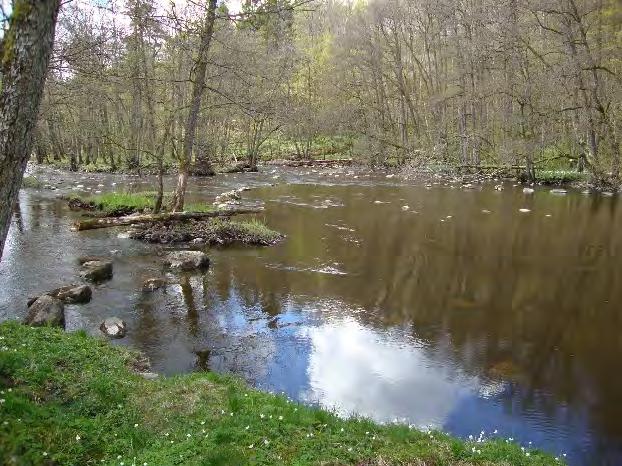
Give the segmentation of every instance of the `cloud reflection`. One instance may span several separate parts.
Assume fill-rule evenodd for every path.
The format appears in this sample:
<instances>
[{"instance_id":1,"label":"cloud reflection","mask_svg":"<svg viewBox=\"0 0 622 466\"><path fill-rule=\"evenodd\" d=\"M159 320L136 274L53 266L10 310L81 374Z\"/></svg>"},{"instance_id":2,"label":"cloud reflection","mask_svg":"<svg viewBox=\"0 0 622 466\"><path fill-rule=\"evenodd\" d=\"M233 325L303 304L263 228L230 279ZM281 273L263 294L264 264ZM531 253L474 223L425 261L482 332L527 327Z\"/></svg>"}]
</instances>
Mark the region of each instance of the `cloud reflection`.
<instances>
[{"instance_id":1,"label":"cloud reflection","mask_svg":"<svg viewBox=\"0 0 622 466\"><path fill-rule=\"evenodd\" d=\"M420 343L409 340L397 330L382 335L351 318L346 318L303 330L310 343L310 352L308 369L309 387L300 397L305 400L335 409L341 415L358 414L379 421L398 419L421 426L441 427L451 411L466 397L478 396L479 382L475 377L468 376L453 368L443 367L431 360Z\"/></svg>"}]
</instances>

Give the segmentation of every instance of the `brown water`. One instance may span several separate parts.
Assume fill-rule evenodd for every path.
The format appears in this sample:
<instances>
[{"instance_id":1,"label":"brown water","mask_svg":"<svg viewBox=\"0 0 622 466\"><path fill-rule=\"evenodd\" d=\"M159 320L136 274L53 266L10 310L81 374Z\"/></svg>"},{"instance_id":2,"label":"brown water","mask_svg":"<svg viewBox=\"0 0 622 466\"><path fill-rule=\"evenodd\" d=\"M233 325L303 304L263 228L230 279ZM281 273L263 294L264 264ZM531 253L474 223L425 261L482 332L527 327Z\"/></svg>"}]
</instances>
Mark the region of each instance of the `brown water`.
<instances>
[{"instance_id":1,"label":"brown water","mask_svg":"<svg viewBox=\"0 0 622 466\"><path fill-rule=\"evenodd\" d=\"M575 193L559 196L542 189L530 196L508 183L500 193L491 184L463 190L459 185L403 185L383 177L337 171L338 177L303 171L280 170L275 173L230 176L193 182L190 196L198 200L243 183L257 187L246 194L247 201L265 205L265 223L289 236L285 242L273 248L241 248L210 251L213 266L205 275L168 275L174 283L163 293L143 294L139 288L144 279L163 274L160 255L164 249L117 237L118 229L73 233L67 228L74 216L51 191L21 190L20 201L0 268L0 319L24 316L27 296L77 280L76 257L87 254L111 255L116 271L113 280L97 287L89 305L69 307L69 328L85 328L95 334L102 318L115 314L128 322L128 337L114 343L131 345L148 353L155 370L168 374L205 369L239 374L255 386L350 414L437 428L465 437L485 431L567 457L574 464L622 464L622 277L618 260L621 244L622 215L617 198ZM80 184L100 191L144 182L138 179L108 176L59 175L45 172L51 178L64 177L61 192Z\"/></svg>"}]
</instances>

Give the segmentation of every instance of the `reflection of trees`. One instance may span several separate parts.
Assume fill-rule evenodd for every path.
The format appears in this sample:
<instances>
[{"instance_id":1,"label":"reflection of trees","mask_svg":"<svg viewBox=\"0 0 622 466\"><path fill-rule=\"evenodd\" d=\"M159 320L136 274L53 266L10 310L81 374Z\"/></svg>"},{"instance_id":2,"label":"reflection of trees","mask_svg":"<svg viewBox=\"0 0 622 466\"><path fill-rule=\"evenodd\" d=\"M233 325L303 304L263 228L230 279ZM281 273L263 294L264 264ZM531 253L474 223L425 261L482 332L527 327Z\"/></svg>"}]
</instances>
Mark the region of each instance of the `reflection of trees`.
<instances>
[{"instance_id":1,"label":"reflection of trees","mask_svg":"<svg viewBox=\"0 0 622 466\"><path fill-rule=\"evenodd\" d=\"M13 216L14 222L16 226L20 233L23 233L24 229L23 221L22 217L20 197L22 196L17 196L16 200L13 206Z\"/></svg>"},{"instance_id":2,"label":"reflection of trees","mask_svg":"<svg viewBox=\"0 0 622 466\"><path fill-rule=\"evenodd\" d=\"M208 276L181 279L181 291L174 302L188 313L179 323L159 308L144 318L163 319L185 331L190 358L198 350L209 356L203 363L213 370L237 371L250 379L260 377L278 349L273 332L279 326L278 317L289 308L318 307L318 299L347 303L349 308L366 309L355 317L369 325L411 325L414 336L426 342L425 351L444 364L456 364L471 375L512 381L512 391L503 395L509 409L536 410L552 415L562 402L579 412L588 411L591 423L605 435L622 438L622 408L618 402L622 378L615 370L622 347L619 330L622 322L615 304L622 301L621 275L614 261L622 242L612 226L620 223L620 214L599 198L557 197L544 193L529 197L491 192L475 193L444 189L430 191L381 187L365 188L365 197L355 195L361 188L290 186L276 189L275 199L282 188L312 202L311 193L344 199L345 208L318 209L267 203L267 224L288 234L285 244L257 252L251 249L223 251ZM335 262L349 275L343 276L309 272L307 270ZM324 226L328 224L354 227L355 233ZM402 213L400 205L407 204L421 214ZM358 238L360 246L344 240L345 234ZM520 206L533 209L529 215L518 214ZM391 200L391 204L373 205L374 199ZM288 270L290 265L307 271ZM483 208L493 212L488 215L480 213ZM163 337L150 335L150 341Z\"/></svg>"},{"instance_id":3,"label":"reflection of trees","mask_svg":"<svg viewBox=\"0 0 622 466\"><path fill-rule=\"evenodd\" d=\"M622 377L613 371L622 350L619 313L615 305L622 300L621 276L614 259L622 241L612 225L620 222L620 214L601 198L561 197L542 192L530 197L485 191L480 193L443 189L419 191L377 187L365 190L366 198L354 196L359 188L287 187L302 199L310 199L310 193L339 197L347 204L344 208L316 209L268 203L268 224L289 234L285 244L265 254L270 262L306 267L339 262L350 275L340 276L266 268L259 270L256 261L236 261L235 277L246 286L238 290L247 304L283 303L287 296L302 299L333 298L370 311L356 317L370 322L379 315L385 325L411 323L417 337L426 340L432 357L452 358L467 372L485 377L512 379L517 385L512 402L526 410L534 403L552 403L538 409L551 412L560 401L580 409L592 405L591 421L613 436L622 437L622 408L617 401L622 388ZM359 248L343 240L344 232L324 225L341 224L355 228L361 243ZM421 211L420 215L400 212L402 202ZM518 214L520 206L533 209L529 215ZM374 205L374 199L391 200L392 204ZM553 399L535 394L550 393ZM487 208L492 214L480 213Z\"/></svg>"},{"instance_id":4,"label":"reflection of trees","mask_svg":"<svg viewBox=\"0 0 622 466\"><path fill-rule=\"evenodd\" d=\"M186 311L187 311L187 316L190 334L196 337L198 330L198 312L195 304L192 286L190 283L190 277L187 273L180 276L180 282L181 292Z\"/></svg>"}]
</instances>

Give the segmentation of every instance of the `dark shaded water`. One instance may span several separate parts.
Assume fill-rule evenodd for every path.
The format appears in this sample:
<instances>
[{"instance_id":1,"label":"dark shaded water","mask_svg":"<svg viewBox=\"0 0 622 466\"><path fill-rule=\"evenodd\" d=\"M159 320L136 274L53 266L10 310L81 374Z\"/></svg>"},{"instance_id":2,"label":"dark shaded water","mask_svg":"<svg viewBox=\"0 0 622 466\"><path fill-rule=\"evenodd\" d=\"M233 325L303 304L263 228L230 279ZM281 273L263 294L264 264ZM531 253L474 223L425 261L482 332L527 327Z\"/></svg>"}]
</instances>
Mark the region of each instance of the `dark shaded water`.
<instances>
[{"instance_id":1,"label":"dark shaded water","mask_svg":"<svg viewBox=\"0 0 622 466\"><path fill-rule=\"evenodd\" d=\"M94 333L102 318L115 314L128 322L128 336L116 344L129 344L149 354L155 370L168 374L203 369L237 373L256 386L335 409L344 414L358 413L382 421L398 421L442 429L464 437L484 431L562 455L575 464L622 464L622 312L622 277L618 260L622 239L618 232L622 224L618 198L572 193L560 197L543 189L530 196L509 184L501 193L490 186L467 190L457 186L400 185L384 178L340 171L337 177L293 170L259 175L235 175L193 183L191 197L203 199L242 183L258 187L245 195L248 200L266 205L262 217L270 227L286 233L289 239L274 248L211 250L212 268L204 275L168 275L174 283L163 293L144 294L139 290L144 279L164 274L159 256L164 249L120 238L116 229L74 233L67 228L74 217L52 191L23 190L0 268L0 319L24 316L27 296L77 280L76 257L87 254L112 255L115 271L113 280L97 287L90 305L68 307L70 328L85 328ZM137 179L106 176L66 176L62 191L79 183L98 191L141 183Z\"/></svg>"}]
</instances>

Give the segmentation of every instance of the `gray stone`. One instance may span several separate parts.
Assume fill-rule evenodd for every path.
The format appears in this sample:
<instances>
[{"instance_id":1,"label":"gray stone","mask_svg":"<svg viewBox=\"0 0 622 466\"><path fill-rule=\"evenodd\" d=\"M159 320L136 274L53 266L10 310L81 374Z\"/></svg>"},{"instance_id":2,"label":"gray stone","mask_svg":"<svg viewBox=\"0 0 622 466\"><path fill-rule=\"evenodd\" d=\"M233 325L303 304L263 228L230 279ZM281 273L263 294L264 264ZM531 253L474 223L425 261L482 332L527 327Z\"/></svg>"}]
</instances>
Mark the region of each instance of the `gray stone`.
<instances>
[{"instance_id":1,"label":"gray stone","mask_svg":"<svg viewBox=\"0 0 622 466\"><path fill-rule=\"evenodd\" d=\"M139 372L138 375L148 380L155 380L159 378L159 374L152 372Z\"/></svg>"},{"instance_id":2,"label":"gray stone","mask_svg":"<svg viewBox=\"0 0 622 466\"><path fill-rule=\"evenodd\" d=\"M105 261L109 260L105 257L97 256L82 256L78 258L78 262L81 266L87 262L98 261Z\"/></svg>"},{"instance_id":3,"label":"gray stone","mask_svg":"<svg viewBox=\"0 0 622 466\"><path fill-rule=\"evenodd\" d=\"M91 299L92 295L92 289L87 285L80 285L72 284L49 291L44 294L61 300L64 304L88 303ZM27 304L29 308L38 298L38 297L30 297Z\"/></svg>"},{"instance_id":4,"label":"gray stone","mask_svg":"<svg viewBox=\"0 0 622 466\"><path fill-rule=\"evenodd\" d=\"M143 291L148 292L154 291L160 288L165 287L167 283L165 279L159 278L151 278L146 280L145 280L142 287Z\"/></svg>"},{"instance_id":5,"label":"gray stone","mask_svg":"<svg viewBox=\"0 0 622 466\"><path fill-rule=\"evenodd\" d=\"M187 271L199 269L205 269L209 267L209 258L205 253L198 251L177 251L169 254L165 260L165 263L169 268Z\"/></svg>"},{"instance_id":6,"label":"gray stone","mask_svg":"<svg viewBox=\"0 0 622 466\"><path fill-rule=\"evenodd\" d=\"M87 285L71 285L62 287L49 293L52 296L56 297L62 301L66 304L87 303L91 300L92 294L91 288Z\"/></svg>"},{"instance_id":7,"label":"gray stone","mask_svg":"<svg viewBox=\"0 0 622 466\"><path fill-rule=\"evenodd\" d=\"M240 199L241 199L240 192L242 192L237 190L233 190L231 191L225 192L218 195L215 198L214 204L229 203L231 203Z\"/></svg>"},{"instance_id":8,"label":"gray stone","mask_svg":"<svg viewBox=\"0 0 622 466\"><path fill-rule=\"evenodd\" d=\"M64 328L65 322L64 306L62 301L56 298L47 295L43 295L35 300L29 308L25 323L31 326L59 326Z\"/></svg>"},{"instance_id":9,"label":"gray stone","mask_svg":"<svg viewBox=\"0 0 622 466\"><path fill-rule=\"evenodd\" d=\"M125 336L126 332L126 323L122 320L117 317L109 317L103 321L100 325L100 330L105 334L110 337L115 338L121 338Z\"/></svg>"},{"instance_id":10,"label":"gray stone","mask_svg":"<svg viewBox=\"0 0 622 466\"><path fill-rule=\"evenodd\" d=\"M97 260L92 261L87 261L82 264L82 270L79 274L85 279L94 282L98 282L106 280L112 278L113 272L112 261Z\"/></svg>"}]
</instances>

